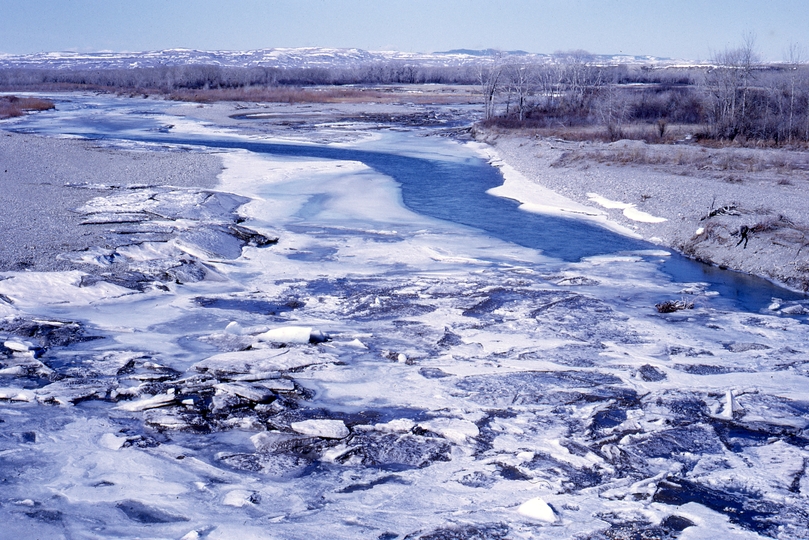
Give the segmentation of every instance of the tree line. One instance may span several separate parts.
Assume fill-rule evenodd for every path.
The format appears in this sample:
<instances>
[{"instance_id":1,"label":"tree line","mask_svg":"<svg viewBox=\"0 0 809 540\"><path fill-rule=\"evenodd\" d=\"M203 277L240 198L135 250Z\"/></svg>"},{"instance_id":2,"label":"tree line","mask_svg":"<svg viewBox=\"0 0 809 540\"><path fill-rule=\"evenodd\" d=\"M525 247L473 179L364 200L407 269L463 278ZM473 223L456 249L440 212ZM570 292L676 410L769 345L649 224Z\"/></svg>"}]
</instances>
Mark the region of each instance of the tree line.
<instances>
[{"instance_id":1,"label":"tree line","mask_svg":"<svg viewBox=\"0 0 809 540\"><path fill-rule=\"evenodd\" d=\"M672 125L688 125L696 137L719 140L778 144L809 143L809 67L799 47L791 45L785 62L776 64L761 64L752 39L747 39L741 46L716 53L708 65L684 68L662 68L596 65L588 53L579 51L563 54L552 64L534 64L496 55L480 68L478 82L483 99L484 124L506 127L529 127L569 133L578 128L599 128L605 138L614 139L625 137L638 125L650 125L645 134L655 134L662 140Z\"/></svg>"},{"instance_id":2,"label":"tree line","mask_svg":"<svg viewBox=\"0 0 809 540\"><path fill-rule=\"evenodd\" d=\"M477 69L471 66L424 66L403 62L392 61L371 63L351 68L304 68L238 67L196 64L139 68L85 69L69 69L18 67L0 69L0 88L20 90L28 88L40 88L65 86L81 86L98 88L158 90L166 92L181 90L224 89L254 87L371 84L477 84Z\"/></svg>"},{"instance_id":3,"label":"tree line","mask_svg":"<svg viewBox=\"0 0 809 540\"><path fill-rule=\"evenodd\" d=\"M390 84L440 84L471 85L480 89L483 123L508 127L524 127L555 130L591 129L610 139L625 137L639 125L649 126L645 133L652 133L662 140L673 133L672 126L689 126L696 136L727 141L764 141L776 144L809 143L809 65L800 47L791 46L784 62L775 65L761 63L752 38L745 38L743 44L714 54L709 64L689 67L606 65L585 51L558 52L551 59L494 52L479 63L454 66L427 66L401 61L375 62L353 67L293 68L261 67L230 67L211 65L182 65L119 69L0 68L0 90L37 90L90 89L171 94L178 91Z\"/></svg>"}]
</instances>

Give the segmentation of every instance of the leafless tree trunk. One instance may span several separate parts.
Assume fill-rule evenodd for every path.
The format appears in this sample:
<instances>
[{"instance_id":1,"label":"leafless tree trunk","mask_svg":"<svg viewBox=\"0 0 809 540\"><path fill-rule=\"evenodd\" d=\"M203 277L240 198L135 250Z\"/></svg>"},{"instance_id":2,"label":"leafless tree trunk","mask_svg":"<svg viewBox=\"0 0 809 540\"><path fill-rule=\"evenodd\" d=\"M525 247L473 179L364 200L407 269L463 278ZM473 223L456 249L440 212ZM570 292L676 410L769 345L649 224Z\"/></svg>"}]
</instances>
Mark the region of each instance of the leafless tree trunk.
<instances>
[{"instance_id":1,"label":"leafless tree trunk","mask_svg":"<svg viewBox=\"0 0 809 540\"><path fill-rule=\"evenodd\" d=\"M479 80L484 101L484 119L487 120L493 118L495 111L495 102L496 94L498 90L502 73L503 54L499 51L492 55L491 62L487 65L481 64L479 71Z\"/></svg>"},{"instance_id":2,"label":"leafless tree trunk","mask_svg":"<svg viewBox=\"0 0 809 540\"><path fill-rule=\"evenodd\" d=\"M628 114L628 104L625 98L618 90L614 84L606 84L601 92L596 108L602 124L606 127L608 137L612 140L618 140L624 136L623 128Z\"/></svg>"},{"instance_id":3,"label":"leafless tree trunk","mask_svg":"<svg viewBox=\"0 0 809 540\"><path fill-rule=\"evenodd\" d=\"M715 65L706 72L705 84L711 103L715 136L732 139L746 129L750 87L753 80L754 72L759 60L755 48L755 38L751 35L746 35L742 45L735 49L727 49L713 55L712 62Z\"/></svg>"},{"instance_id":4,"label":"leafless tree trunk","mask_svg":"<svg viewBox=\"0 0 809 540\"><path fill-rule=\"evenodd\" d=\"M505 66L508 93L515 95L518 118L521 123L525 118L525 114L527 102L527 98L530 92L530 87L533 76L533 65L529 63L515 63Z\"/></svg>"},{"instance_id":5,"label":"leafless tree trunk","mask_svg":"<svg viewBox=\"0 0 809 540\"><path fill-rule=\"evenodd\" d=\"M794 130L794 115L795 109L796 87L797 80L800 68L803 61L803 49L799 44L792 42L787 49L786 60L787 68L789 75L789 112L787 136L787 141L791 144Z\"/></svg>"}]
</instances>

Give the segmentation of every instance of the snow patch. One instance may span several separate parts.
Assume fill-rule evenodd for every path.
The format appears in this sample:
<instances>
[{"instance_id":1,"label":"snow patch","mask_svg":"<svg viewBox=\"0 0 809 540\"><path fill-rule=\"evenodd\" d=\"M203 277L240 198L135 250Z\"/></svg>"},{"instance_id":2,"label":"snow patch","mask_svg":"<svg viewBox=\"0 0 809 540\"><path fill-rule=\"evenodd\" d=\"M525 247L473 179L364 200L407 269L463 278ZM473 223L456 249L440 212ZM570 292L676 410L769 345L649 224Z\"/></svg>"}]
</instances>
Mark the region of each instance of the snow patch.
<instances>
[{"instance_id":1,"label":"snow patch","mask_svg":"<svg viewBox=\"0 0 809 540\"><path fill-rule=\"evenodd\" d=\"M624 216L631 220L646 223L659 223L667 221L667 218L657 217L637 209L635 204L631 203L625 203L618 201L614 201L601 196L595 193L587 193L588 199L601 206L608 209L622 209Z\"/></svg>"}]
</instances>

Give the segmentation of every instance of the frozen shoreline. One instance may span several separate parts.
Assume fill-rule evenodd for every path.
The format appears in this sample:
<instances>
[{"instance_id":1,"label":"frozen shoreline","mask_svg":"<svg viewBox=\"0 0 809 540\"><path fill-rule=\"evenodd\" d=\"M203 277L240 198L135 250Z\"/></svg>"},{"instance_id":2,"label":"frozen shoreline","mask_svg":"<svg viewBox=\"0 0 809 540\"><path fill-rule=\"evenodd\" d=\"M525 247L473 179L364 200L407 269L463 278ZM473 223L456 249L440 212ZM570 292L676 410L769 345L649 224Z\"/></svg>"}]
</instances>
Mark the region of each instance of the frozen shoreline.
<instances>
[{"instance_id":1,"label":"frozen shoreline","mask_svg":"<svg viewBox=\"0 0 809 540\"><path fill-rule=\"evenodd\" d=\"M219 157L211 154L167 151L126 151L101 147L91 141L26 135L5 131L0 123L0 205L4 209L0 214L0 227L4 237L0 247L0 271L19 270L49 271L77 269L76 263L58 256L66 252L78 252L97 247L110 247L109 225L81 224L87 218L76 210L95 197L132 185L215 188L222 165Z\"/></svg>"},{"instance_id":2,"label":"frozen shoreline","mask_svg":"<svg viewBox=\"0 0 809 540\"><path fill-rule=\"evenodd\" d=\"M494 193L520 200L529 207L541 204L561 210L558 199L543 199L548 191L571 202L562 212L575 211L612 228L678 251L691 258L717 266L759 276L791 289L805 292L809 287L809 250L802 249L808 240L809 218L804 210L809 199L805 191L806 181L803 174L786 174L782 172L713 173L665 163L682 159L681 154L699 152L698 148L660 145L653 147L637 141L619 141L615 143L577 143L479 131L476 140L490 144L499 159L515 171L523 180L510 179L506 170L506 185ZM654 152L669 153L659 164L616 163L592 157L610 153L644 155ZM735 150L711 151L722 159L733 159ZM768 159L774 151L748 151L761 153L758 159Z\"/></svg>"}]
</instances>

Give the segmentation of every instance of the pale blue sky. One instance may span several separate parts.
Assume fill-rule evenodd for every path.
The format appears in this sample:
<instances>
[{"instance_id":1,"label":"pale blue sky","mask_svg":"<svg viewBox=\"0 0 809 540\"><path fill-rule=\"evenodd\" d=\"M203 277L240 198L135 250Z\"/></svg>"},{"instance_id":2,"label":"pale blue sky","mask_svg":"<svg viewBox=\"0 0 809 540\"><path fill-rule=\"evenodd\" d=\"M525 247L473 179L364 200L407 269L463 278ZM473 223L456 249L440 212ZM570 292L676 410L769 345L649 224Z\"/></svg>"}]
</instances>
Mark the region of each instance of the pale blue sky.
<instances>
[{"instance_id":1,"label":"pale blue sky","mask_svg":"<svg viewBox=\"0 0 809 540\"><path fill-rule=\"evenodd\" d=\"M789 42L797 42L809 51L809 0L667 0L237 0L3 0L0 9L0 53L19 54L52 51L140 51L182 47L212 50L241 50L262 48L315 46L427 52L461 48L492 48L547 53L559 50L584 49L594 53L618 53L648 55L696 60L709 58L711 53L740 43L745 32L754 34L759 51L766 60L781 60Z\"/></svg>"}]
</instances>

